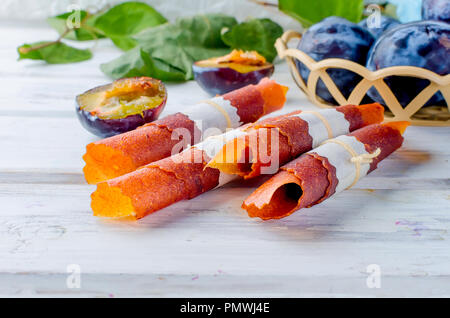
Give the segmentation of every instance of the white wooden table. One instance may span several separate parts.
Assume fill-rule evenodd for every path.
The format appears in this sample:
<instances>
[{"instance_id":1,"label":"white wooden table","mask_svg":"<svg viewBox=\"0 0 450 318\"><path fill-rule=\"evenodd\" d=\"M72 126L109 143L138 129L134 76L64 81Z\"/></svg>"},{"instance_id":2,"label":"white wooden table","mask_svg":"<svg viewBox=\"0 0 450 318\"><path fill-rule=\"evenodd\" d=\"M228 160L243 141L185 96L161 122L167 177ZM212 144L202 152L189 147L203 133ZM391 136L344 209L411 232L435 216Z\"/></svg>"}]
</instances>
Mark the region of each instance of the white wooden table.
<instances>
[{"instance_id":1,"label":"white wooden table","mask_svg":"<svg viewBox=\"0 0 450 318\"><path fill-rule=\"evenodd\" d=\"M450 148L450 128L409 127L403 147L380 165L378 170L359 182L354 188L338 195L319 205L278 221L264 221L249 218L240 206L244 198L254 190L259 181L233 183L224 188L215 190L189 201L181 202L137 222L104 220L93 217L90 208L90 194L95 188L84 183L81 158L86 144L97 139L80 126L74 112L74 95L109 81L99 70L99 64L118 56L119 52L106 40L98 43L91 61L68 65L47 65L34 61L16 61L15 47L23 42L54 38L54 33L48 27L36 25L13 25L3 22L0 26L0 228L0 296L90 296L109 297L132 296L283 296L292 297L315 296L450 296ZM194 81L183 84L167 84L169 97L165 115L207 97ZM275 79L291 88L285 112L301 107L308 109L313 107L293 84L285 64L276 64ZM69 264L77 264L81 270L81 288L68 288L66 283ZM380 289L367 282L369 264L376 264L380 270Z\"/></svg>"}]
</instances>

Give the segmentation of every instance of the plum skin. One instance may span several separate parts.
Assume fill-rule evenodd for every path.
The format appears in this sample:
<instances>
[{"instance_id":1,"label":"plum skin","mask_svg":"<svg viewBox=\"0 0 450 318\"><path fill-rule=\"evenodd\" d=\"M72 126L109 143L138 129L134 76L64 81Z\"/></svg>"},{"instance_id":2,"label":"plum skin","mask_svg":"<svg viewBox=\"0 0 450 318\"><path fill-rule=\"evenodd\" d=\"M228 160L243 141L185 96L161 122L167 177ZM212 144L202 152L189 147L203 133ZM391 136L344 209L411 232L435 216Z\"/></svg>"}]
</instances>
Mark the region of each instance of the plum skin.
<instances>
[{"instance_id":1,"label":"plum skin","mask_svg":"<svg viewBox=\"0 0 450 318\"><path fill-rule=\"evenodd\" d=\"M362 27L372 33L373 36L377 39L386 31L402 23L399 21L393 18L385 16L386 15L381 15L380 18L380 27L369 27L368 24L369 18L367 18L359 22L358 25Z\"/></svg>"},{"instance_id":2,"label":"plum skin","mask_svg":"<svg viewBox=\"0 0 450 318\"><path fill-rule=\"evenodd\" d=\"M101 119L98 117L93 115L77 106L76 110L77 116L83 127L94 135L104 138L112 136L133 130L140 126L153 121L158 118L164 107L165 101L161 105L155 108L146 110L141 115L137 114L118 119Z\"/></svg>"},{"instance_id":3,"label":"plum skin","mask_svg":"<svg viewBox=\"0 0 450 318\"><path fill-rule=\"evenodd\" d=\"M450 0L422 0L422 20L436 20L443 21L450 24Z\"/></svg>"},{"instance_id":4,"label":"plum skin","mask_svg":"<svg viewBox=\"0 0 450 318\"><path fill-rule=\"evenodd\" d=\"M165 96L161 104L154 108L145 110L140 114L136 114L118 119L102 119L81 108L77 95L76 102L76 111L77 117L84 128L91 133L97 136L104 138L112 136L136 129L138 127L158 119L165 106L167 99L167 94L165 86L161 83L164 90L164 94ZM107 89L111 84L100 86L87 91L82 94L93 93Z\"/></svg>"},{"instance_id":5,"label":"plum skin","mask_svg":"<svg viewBox=\"0 0 450 318\"><path fill-rule=\"evenodd\" d=\"M340 58L352 61L362 65L365 65L368 52L375 39L371 33L362 27L343 18L333 16L324 19L310 27L303 35L299 43L297 48L307 54L316 61L318 61L329 58ZM346 99L358 83L362 78L358 75L350 71L342 69L335 69L329 68L327 72ZM338 104L329 92L322 80L319 80L316 89L316 94L329 103L336 105ZM306 82L309 75L309 70L301 61L296 60L296 65L303 80Z\"/></svg>"},{"instance_id":6,"label":"plum skin","mask_svg":"<svg viewBox=\"0 0 450 318\"><path fill-rule=\"evenodd\" d=\"M366 67L370 70L373 71L392 66L414 66L424 68L432 71L440 75L447 75L450 71L449 48L450 38L450 25L444 22L436 21L422 21L404 24L396 27L381 36L373 46L369 55ZM430 84L428 80L402 76L392 76L383 79L390 88L402 106L404 107L425 88ZM442 104L444 101L442 94L438 91L425 105ZM385 102L376 90L372 87L367 93L373 100L382 104Z\"/></svg>"},{"instance_id":7,"label":"plum skin","mask_svg":"<svg viewBox=\"0 0 450 318\"><path fill-rule=\"evenodd\" d=\"M195 79L201 88L212 96L224 94L251 84L257 84L262 78L271 76L274 71L274 66L272 65L262 68L257 69L253 71L242 73L231 68L221 67L207 67L199 66L194 63L193 66L193 71Z\"/></svg>"}]
</instances>

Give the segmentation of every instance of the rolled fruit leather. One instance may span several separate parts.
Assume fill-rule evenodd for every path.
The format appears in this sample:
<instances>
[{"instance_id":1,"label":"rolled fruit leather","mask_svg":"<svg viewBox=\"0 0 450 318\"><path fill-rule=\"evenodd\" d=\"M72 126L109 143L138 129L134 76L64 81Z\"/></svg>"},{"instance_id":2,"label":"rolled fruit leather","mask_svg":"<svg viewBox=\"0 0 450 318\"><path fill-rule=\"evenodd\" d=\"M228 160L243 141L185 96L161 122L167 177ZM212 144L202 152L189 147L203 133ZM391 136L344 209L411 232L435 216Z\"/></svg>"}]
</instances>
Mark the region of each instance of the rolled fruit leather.
<instances>
[{"instance_id":1,"label":"rolled fruit leather","mask_svg":"<svg viewBox=\"0 0 450 318\"><path fill-rule=\"evenodd\" d=\"M343 135L365 126L383 121L384 108L380 104L348 105L317 111L297 111L284 116L262 120L246 128L246 134L228 142L208 164L208 167L216 168L224 173L238 175L246 179L255 177L264 174L275 174L280 166L296 158L301 154L314 148L327 139Z\"/></svg>"},{"instance_id":2,"label":"rolled fruit leather","mask_svg":"<svg viewBox=\"0 0 450 318\"><path fill-rule=\"evenodd\" d=\"M97 189L91 196L91 207L95 216L106 217L130 217L138 219L181 200L190 199L229 181L228 175L221 174L219 170L206 167L207 162L211 159L209 153L215 149L223 146L226 141L233 139L244 132L238 128L218 136L212 136L182 152L149 164L127 174L97 184Z\"/></svg>"},{"instance_id":3,"label":"rolled fruit leather","mask_svg":"<svg viewBox=\"0 0 450 318\"><path fill-rule=\"evenodd\" d=\"M283 218L302 208L310 207L323 201L331 196L351 187L361 178L375 169L379 163L402 145L403 139L402 135L410 122L390 122L390 123L370 125L343 136L328 140L320 146L283 166L279 172L253 192L244 202L242 206L248 213L250 217L258 217L265 220Z\"/></svg>"},{"instance_id":4,"label":"rolled fruit leather","mask_svg":"<svg viewBox=\"0 0 450 318\"><path fill-rule=\"evenodd\" d=\"M140 218L181 200L190 199L232 180L237 177L206 166L210 159L230 141L248 134L250 127L260 124L256 122L228 132L222 135L208 138L202 142L189 148L183 152L147 165L131 173L97 184L97 190L91 195L92 201L91 206L96 216L111 217L123 217L130 216L136 218ZM338 108L348 114L352 114L349 126L353 129L365 124L369 117L377 121L382 118L383 108L376 105L362 107L354 106L346 106ZM281 119L292 117L288 114L262 120L266 125L279 123ZM365 115L361 116L355 115L361 110ZM297 134L304 134L303 130L298 130ZM318 122L310 126L320 125L324 125ZM326 110L322 110L318 113L329 112ZM376 116L370 115L375 112Z\"/></svg>"},{"instance_id":5,"label":"rolled fruit leather","mask_svg":"<svg viewBox=\"0 0 450 318\"><path fill-rule=\"evenodd\" d=\"M180 139L183 144L178 149L182 149L188 144L192 145L200 141L203 134L214 130L216 134L225 132L226 128L237 128L243 124L253 122L265 115L282 108L286 100L285 96L288 88L264 77L257 85L250 85L192 106L183 111L170 115L126 133L110 137L87 145L86 153L83 157L86 164L83 170L87 183L94 184L106 180L117 177L135 170L139 167L161 159L170 156L174 147L180 144ZM179 130L187 133L177 136ZM182 137L188 135L187 139Z\"/></svg>"}]
</instances>

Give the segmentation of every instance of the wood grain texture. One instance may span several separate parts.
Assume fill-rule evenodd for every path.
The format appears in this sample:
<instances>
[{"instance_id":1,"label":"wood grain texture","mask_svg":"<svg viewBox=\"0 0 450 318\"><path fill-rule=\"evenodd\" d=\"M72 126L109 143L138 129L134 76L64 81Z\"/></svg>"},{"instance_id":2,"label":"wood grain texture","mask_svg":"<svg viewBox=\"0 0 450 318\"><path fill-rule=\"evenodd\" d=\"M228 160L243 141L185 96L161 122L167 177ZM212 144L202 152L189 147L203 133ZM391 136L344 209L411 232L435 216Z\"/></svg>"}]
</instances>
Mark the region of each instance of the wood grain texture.
<instances>
[{"instance_id":1,"label":"wood grain texture","mask_svg":"<svg viewBox=\"0 0 450 318\"><path fill-rule=\"evenodd\" d=\"M125 296L267 296L305 297L311 296L450 296L450 165L450 128L409 127L404 147L380 164L379 168L350 189L319 205L281 220L265 222L249 218L240 207L242 201L262 180L232 183L188 201L180 202L137 222L96 219L91 215L89 195L95 187L85 184L81 171L83 164L81 158L86 144L97 139L81 128L74 114L74 96L92 87L109 81L99 70L98 65L121 54L106 40L98 42L91 61L70 65L46 65L33 61L16 61L15 47L26 41L54 37L54 32L45 27L22 27L1 24L0 35L4 40L0 45L0 150L0 296L91 296L102 297ZM207 97L194 82L168 85L169 98L165 114L173 112ZM292 82L286 64L276 64L275 79L291 88L284 113L298 108L315 109ZM66 285L68 264L78 264L81 268L81 289L69 289ZM381 269L381 289L371 289L366 286L368 264L378 264Z\"/></svg>"}]
</instances>

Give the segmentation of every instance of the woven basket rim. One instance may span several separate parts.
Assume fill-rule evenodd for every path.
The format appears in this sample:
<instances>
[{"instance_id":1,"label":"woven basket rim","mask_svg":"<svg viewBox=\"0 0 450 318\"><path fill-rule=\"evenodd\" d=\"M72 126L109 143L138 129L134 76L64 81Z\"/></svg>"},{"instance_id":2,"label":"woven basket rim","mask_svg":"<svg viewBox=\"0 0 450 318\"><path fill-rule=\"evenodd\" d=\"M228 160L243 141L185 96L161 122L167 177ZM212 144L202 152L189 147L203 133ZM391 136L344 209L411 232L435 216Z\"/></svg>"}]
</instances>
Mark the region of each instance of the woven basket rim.
<instances>
[{"instance_id":1,"label":"woven basket rim","mask_svg":"<svg viewBox=\"0 0 450 318\"><path fill-rule=\"evenodd\" d=\"M287 60L290 67L292 77L299 88L302 89L311 101L320 107L332 107L334 106L325 102L315 94L315 88L320 77L323 80L331 94L340 105L345 104L344 101L348 104L347 100L353 99L361 97L360 102L365 95L370 87L374 86L383 97L387 106L394 115L394 118L386 117L386 120L408 120L417 125L444 126L450 126L450 118L448 115L450 112L450 74L442 75L436 73L430 70L414 66L393 66L374 71L369 70L364 66L355 62L339 58L328 58L320 61L316 61L307 54L295 48L289 48L288 43L293 39L301 39L302 33L292 30L287 30L281 37L276 40L275 44L279 57ZM402 107L395 96L382 79L389 76L403 76L419 78L428 80L431 83L419 93L406 107ZM362 77L361 82L354 88L365 89L364 94L352 92L348 98L344 97L332 80L326 73L327 68L335 68L346 69L355 73ZM433 91L441 91L448 107L442 106L442 115L448 119L444 120L428 119L422 119L418 120L413 117L416 113L425 111L429 106L423 107L430 97L434 95ZM306 83L302 79L294 62L294 58L300 61L311 71ZM328 88L327 81L332 87L332 89Z\"/></svg>"}]
</instances>

